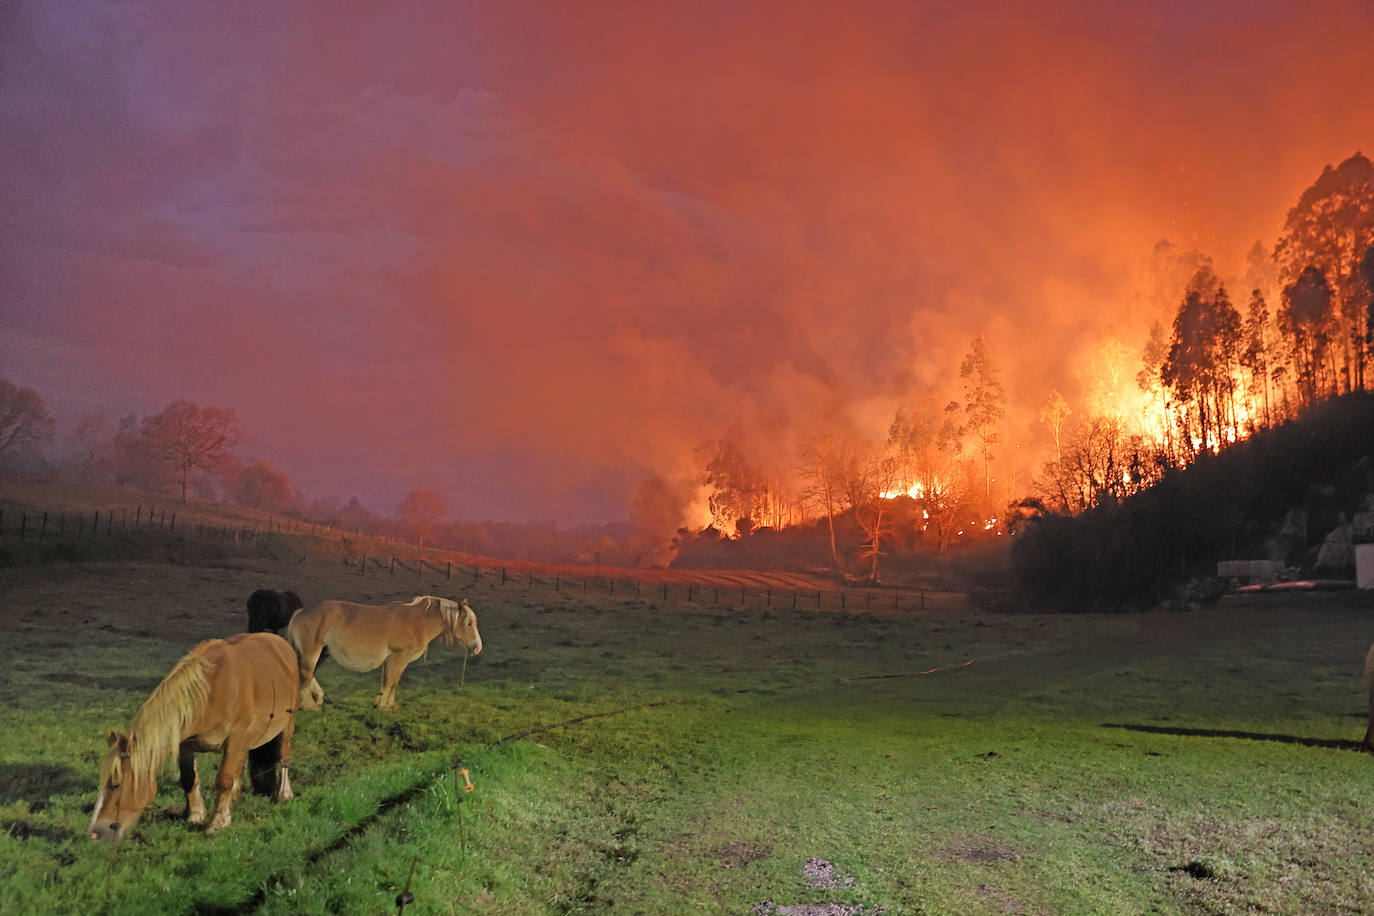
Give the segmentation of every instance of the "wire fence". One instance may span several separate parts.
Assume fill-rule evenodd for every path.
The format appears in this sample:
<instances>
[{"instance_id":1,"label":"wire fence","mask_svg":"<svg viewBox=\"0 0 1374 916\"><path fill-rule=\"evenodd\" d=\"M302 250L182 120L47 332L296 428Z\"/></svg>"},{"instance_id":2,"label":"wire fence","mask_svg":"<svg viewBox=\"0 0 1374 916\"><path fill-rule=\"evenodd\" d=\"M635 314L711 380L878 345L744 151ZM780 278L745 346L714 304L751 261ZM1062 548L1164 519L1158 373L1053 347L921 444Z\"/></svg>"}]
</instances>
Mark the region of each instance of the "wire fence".
<instances>
[{"instance_id":1,"label":"wire fence","mask_svg":"<svg viewBox=\"0 0 1374 916\"><path fill-rule=\"evenodd\" d=\"M595 573L522 564L484 563L440 549L422 548L396 539L350 532L303 520L270 518L265 526L209 520L190 512L138 505L85 511L31 511L0 508L0 547L21 545L42 557L50 553L60 559L75 559L98 551L102 541L126 546L150 545L171 550L216 548L228 551L250 551L275 561L298 566L312 562L340 563L360 576L442 581L465 587L483 586L567 595L708 607L798 611L911 612L967 609L969 599L964 592L932 588L845 588L838 585L805 588L793 583L765 584L731 580L726 574L679 572L651 576ZM258 551L278 535L295 535L286 556Z\"/></svg>"}]
</instances>

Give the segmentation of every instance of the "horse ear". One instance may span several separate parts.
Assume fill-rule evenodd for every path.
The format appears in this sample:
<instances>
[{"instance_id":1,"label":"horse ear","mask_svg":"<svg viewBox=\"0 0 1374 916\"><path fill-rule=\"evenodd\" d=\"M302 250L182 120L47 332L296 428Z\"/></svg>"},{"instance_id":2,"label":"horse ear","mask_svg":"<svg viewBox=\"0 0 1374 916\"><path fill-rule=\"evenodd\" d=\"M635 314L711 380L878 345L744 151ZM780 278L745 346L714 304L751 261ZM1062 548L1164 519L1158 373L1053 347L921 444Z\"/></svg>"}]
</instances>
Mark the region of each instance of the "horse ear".
<instances>
[{"instance_id":1,"label":"horse ear","mask_svg":"<svg viewBox=\"0 0 1374 916\"><path fill-rule=\"evenodd\" d=\"M467 599L465 597L461 602L461 607L466 610L470 611L471 609Z\"/></svg>"},{"instance_id":2,"label":"horse ear","mask_svg":"<svg viewBox=\"0 0 1374 916\"><path fill-rule=\"evenodd\" d=\"M111 729L107 731L107 746L111 748L115 747L120 736L113 730Z\"/></svg>"}]
</instances>

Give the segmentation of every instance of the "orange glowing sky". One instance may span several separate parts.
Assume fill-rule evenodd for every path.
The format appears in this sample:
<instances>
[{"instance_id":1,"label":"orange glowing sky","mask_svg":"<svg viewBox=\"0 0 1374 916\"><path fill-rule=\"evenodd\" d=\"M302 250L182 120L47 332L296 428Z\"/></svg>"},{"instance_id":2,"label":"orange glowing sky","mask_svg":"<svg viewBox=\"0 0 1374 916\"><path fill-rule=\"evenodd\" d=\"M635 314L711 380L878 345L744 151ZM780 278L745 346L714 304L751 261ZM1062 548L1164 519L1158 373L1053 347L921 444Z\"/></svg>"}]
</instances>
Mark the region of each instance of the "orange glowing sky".
<instances>
[{"instance_id":1,"label":"orange glowing sky","mask_svg":"<svg viewBox=\"0 0 1374 916\"><path fill-rule=\"evenodd\" d=\"M310 495L353 496L388 512L412 486L438 490L457 518L621 519L645 477L689 473L693 449L739 422L763 462L790 469L797 442L825 428L879 431L919 385L951 381L973 335L983 333L1026 420L1009 431L1031 451L1045 442L1033 417L1053 386L1073 399L1084 354L1113 333L1134 347L1156 308L1139 297L1142 267L1159 239L1207 251L1226 274L1256 240L1273 244L1286 210L1325 165L1374 148L1374 114L1367 97L1374 10L1368 2L1041 4L786 3L574 3L62 3L13 0L0 7L0 208L0 374L40 391L58 415L152 413L175 397L236 408L255 453L285 471Z\"/></svg>"}]
</instances>

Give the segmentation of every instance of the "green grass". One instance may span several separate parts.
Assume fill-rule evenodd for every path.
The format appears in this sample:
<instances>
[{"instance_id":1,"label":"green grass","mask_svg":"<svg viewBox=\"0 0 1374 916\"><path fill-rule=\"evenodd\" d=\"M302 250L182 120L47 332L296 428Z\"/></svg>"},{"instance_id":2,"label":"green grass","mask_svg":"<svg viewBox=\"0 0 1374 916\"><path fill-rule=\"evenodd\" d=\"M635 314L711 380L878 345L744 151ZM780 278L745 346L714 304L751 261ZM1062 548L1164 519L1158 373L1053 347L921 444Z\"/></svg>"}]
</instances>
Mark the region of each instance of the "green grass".
<instances>
[{"instance_id":1,"label":"green grass","mask_svg":"<svg viewBox=\"0 0 1374 916\"><path fill-rule=\"evenodd\" d=\"M409 878L415 913L765 913L802 904L843 904L870 913L1366 912L1374 899L1374 811L1366 802L1374 761L1353 749L1365 726L1359 667L1370 637L1369 602L1358 596L1177 614L1130 616L881 616L691 609L576 597L551 606L524 592L485 585L467 594L477 609L486 648L458 690L463 656L439 647L405 673L395 714L371 709L377 678L322 665L327 709L299 717L291 776L299 797L284 807L245 795L229 828L210 838L166 813L183 803L167 767L159 796L115 858L105 902L109 849L84 839L104 728L125 725L153 685L197 639L233 631L252 588L280 583L281 570L117 565L16 570L0 588L10 644L0 733L0 913L387 913ZM311 595L384 599L389 582L356 583L325 568L292 572ZM470 769L476 790L454 805L452 762ZM506 737L602 712L616 712L510 740ZM826 873L833 887L807 882L807 861ZM210 783L216 760L201 756L202 779Z\"/></svg>"}]
</instances>

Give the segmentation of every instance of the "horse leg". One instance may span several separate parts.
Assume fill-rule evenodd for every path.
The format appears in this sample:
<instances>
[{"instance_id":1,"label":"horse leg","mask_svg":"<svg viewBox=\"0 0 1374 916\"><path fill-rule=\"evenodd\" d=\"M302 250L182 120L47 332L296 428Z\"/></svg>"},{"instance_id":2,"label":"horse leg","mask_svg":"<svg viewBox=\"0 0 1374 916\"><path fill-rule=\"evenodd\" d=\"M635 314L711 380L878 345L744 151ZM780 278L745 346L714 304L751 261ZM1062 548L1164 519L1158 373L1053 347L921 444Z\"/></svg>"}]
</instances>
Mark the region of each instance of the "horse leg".
<instances>
[{"instance_id":1,"label":"horse leg","mask_svg":"<svg viewBox=\"0 0 1374 916\"><path fill-rule=\"evenodd\" d=\"M179 746L178 761L180 773L180 786L185 793L187 802L186 817L188 822L195 824L204 822L207 814L200 787L200 783L195 764L194 748L188 743L184 742Z\"/></svg>"},{"instance_id":2,"label":"horse leg","mask_svg":"<svg viewBox=\"0 0 1374 916\"><path fill-rule=\"evenodd\" d=\"M213 815L205 833L211 834L229 825L231 821L231 808L242 790L241 777L247 754L241 739L230 738L227 743L216 779L217 795Z\"/></svg>"},{"instance_id":3,"label":"horse leg","mask_svg":"<svg viewBox=\"0 0 1374 916\"><path fill-rule=\"evenodd\" d=\"M386 710L393 710L397 708L397 703L395 699L395 691L401 676L410 660L403 652L392 652L387 658L383 669L382 686L374 701L374 705L379 709Z\"/></svg>"},{"instance_id":4,"label":"horse leg","mask_svg":"<svg viewBox=\"0 0 1374 916\"><path fill-rule=\"evenodd\" d=\"M288 724L279 737L277 764L280 774L276 792L273 797L273 801L277 803L283 803L290 800L294 797L289 781L288 771L291 757L291 750L295 721L294 712L288 712Z\"/></svg>"},{"instance_id":5,"label":"horse leg","mask_svg":"<svg viewBox=\"0 0 1374 916\"><path fill-rule=\"evenodd\" d=\"M324 700L324 693L315 676L315 672L325 646L321 643L312 652L300 655L300 685L299 708L313 710L321 710Z\"/></svg>"}]
</instances>

